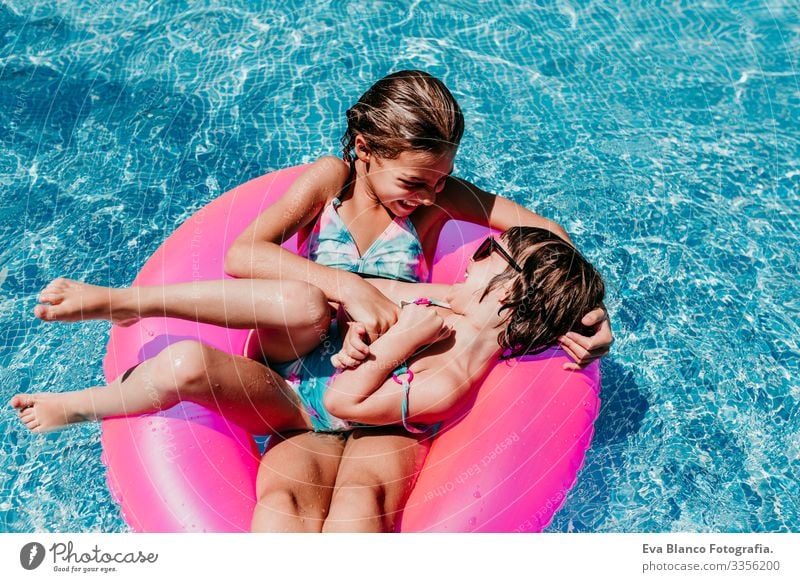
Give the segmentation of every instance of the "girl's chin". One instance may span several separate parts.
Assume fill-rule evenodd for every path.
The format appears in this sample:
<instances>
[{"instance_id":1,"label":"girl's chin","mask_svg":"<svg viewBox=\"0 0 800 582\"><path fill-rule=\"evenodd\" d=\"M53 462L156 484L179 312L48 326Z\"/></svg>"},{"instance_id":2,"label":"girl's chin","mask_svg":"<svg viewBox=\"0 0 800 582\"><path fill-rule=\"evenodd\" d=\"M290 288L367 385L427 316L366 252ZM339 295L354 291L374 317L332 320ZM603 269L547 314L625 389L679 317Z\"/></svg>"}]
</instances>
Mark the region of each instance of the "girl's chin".
<instances>
[{"instance_id":1,"label":"girl's chin","mask_svg":"<svg viewBox=\"0 0 800 582\"><path fill-rule=\"evenodd\" d=\"M397 200L393 205L396 210L395 214L406 216L414 212L421 205L417 204L409 203L401 200Z\"/></svg>"},{"instance_id":2,"label":"girl's chin","mask_svg":"<svg viewBox=\"0 0 800 582\"><path fill-rule=\"evenodd\" d=\"M449 304L452 311L461 315L465 314L465 304L469 303L468 298L465 298L461 289L463 284L458 283L453 285L443 299Z\"/></svg>"}]
</instances>

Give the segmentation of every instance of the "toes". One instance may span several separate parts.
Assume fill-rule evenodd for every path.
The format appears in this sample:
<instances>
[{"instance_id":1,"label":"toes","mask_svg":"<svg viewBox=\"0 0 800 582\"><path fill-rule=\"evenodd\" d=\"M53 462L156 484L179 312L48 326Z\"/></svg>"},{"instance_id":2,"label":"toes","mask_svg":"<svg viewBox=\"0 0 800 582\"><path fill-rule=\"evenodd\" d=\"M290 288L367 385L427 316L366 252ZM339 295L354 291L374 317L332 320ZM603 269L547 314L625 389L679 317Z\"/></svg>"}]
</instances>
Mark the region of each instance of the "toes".
<instances>
[{"instance_id":1,"label":"toes","mask_svg":"<svg viewBox=\"0 0 800 582\"><path fill-rule=\"evenodd\" d=\"M47 285L39 294L39 301L56 304L62 302L64 294L67 290L71 283L68 279L60 278L56 278Z\"/></svg>"},{"instance_id":2,"label":"toes","mask_svg":"<svg viewBox=\"0 0 800 582\"><path fill-rule=\"evenodd\" d=\"M30 418L35 415L35 409L32 405L18 410L18 414L20 418L25 420Z\"/></svg>"},{"instance_id":3,"label":"toes","mask_svg":"<svg viewBox=\"0 0 800 582\"><path fill-rule=\"evenodd\" d=\"M25 409L29 407L33 406L34 402L33 396L29 394L18 394L13 396L9 403L11 407L19 409Z\"/></svg>"},{"instance_id":4,"label":"toes","mask_svg":"<svg viewBox=\"0 0 800 582\"><path fill-rule=\"evenodd\" d=\"M37 305L34 309L34 315L41 320L46 321L56 321L63 317L67 317L64 310L54 306L55 305Z\"/></svg>"},{"instance_id":5,"label":"toes","mask_svg":"<svg viewBox=\"0 0 800 582\"><path fill-rule=\"evenodd\" d=\"M18 416L22 424L29 430L35 433L39 434L45 431L33 405L34 401L33 395L17 395L12 398L11 402L12 406L19 408Z\"/></svg>"},{"instance_id":6,"label":"toes","mask_svg":"<svg viewBox=\"0 0 800 582\"><path fill-rule=\"evenodd\" d=\"M29 420L23 422L28 429L32 431L35 431L36 429L40 429L41 427L39 420L34 416L34 417L29 419Z\"/></svg>"},{"instance_id":7,"label":"toes","mask_svg":"<svg viewBox=\"0 0 800 582\"><path fill-rule=\"evenodd\" d=\"M39 294L38 300L42 303L47 303L53 305L57 305L61 303L64 299L62 294L51 291L45 290Z\"/></svg>"},{"instance_id":8,"label":"toes","mask_svg":"<svg viewBox=\"0 0 800 582\"><path fill-rule=\"evenodd\" d=\"M50 321L55 319L55 315L53 311L46 305L37 305L34 309L34 315L38 318L45 321Z\"/></svg>"}]
</instances>

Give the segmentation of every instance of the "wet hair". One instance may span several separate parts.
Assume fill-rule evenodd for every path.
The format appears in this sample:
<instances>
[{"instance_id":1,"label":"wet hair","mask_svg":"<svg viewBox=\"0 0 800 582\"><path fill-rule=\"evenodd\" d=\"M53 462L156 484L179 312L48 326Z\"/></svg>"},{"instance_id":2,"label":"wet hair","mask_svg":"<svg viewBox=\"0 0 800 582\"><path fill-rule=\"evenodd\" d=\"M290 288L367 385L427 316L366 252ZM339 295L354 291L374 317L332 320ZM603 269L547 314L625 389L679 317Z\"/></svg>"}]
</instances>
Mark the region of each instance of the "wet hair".
<instances>
[{"instance_id":1,"label":"wet hair","mask_svg":"<svg viewBox=\"0 0 800 582\"><path fill-rule=\"evenodd\" d=\"M355 160L355 140L357 134L361 134L374 154L388 159L396 159L404 150L420 151L438 154L455 152L463 135L464 121L460 107L448 89L441 81L427 73L415 70L405 70L390 74L376 82L347 112L347 129L341 140L343 148L343 159L350 164Z\"/></svg>"},{"instance_id":2,"label":"wet hair","mask_svg":"<svg viewBox=\"0 0 800 582\"><path fill-rule=\"evenodd\" d=\"M501 237L509 252L522 267L521 274L509 267L490 281L481 298L482 301L489 292L510 281L509 290L498 313L508 312L505 329L498 334L498 343L504 348L503 359L538 353L557 343L559 337L572 330L586 336L593 335L594 330L582 324L581 319L590 311L602 305L605 291L602 278L592 265L571 245L550 231L532 227L514 227L505 231Z\"/></svg>"}]
</instances>

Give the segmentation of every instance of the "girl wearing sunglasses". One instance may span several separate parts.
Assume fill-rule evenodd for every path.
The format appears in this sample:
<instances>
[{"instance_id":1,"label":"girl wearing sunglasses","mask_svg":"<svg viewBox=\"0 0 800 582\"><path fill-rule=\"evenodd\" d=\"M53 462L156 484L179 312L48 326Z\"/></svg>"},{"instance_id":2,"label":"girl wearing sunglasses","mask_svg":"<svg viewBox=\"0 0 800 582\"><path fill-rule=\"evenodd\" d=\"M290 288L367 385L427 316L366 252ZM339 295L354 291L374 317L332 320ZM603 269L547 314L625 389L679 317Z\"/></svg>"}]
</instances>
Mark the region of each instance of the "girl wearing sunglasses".
<instances>
[{"instance_id":1,"label":"girl wearing sunglasses","mask_svg":"<svg viewBox=\"0 0 800 582\"><path fill-rule=\"evenodd\" d=\"M266 364L228 354L191 340L175 343L108 386L55 394L19 394L11 400L25 426L37 433L55 430L76 422L100 420L105 417L156 412L186 399L214 409L255 434L301 431L338 434L365 425L396 425L401 433L419 433L452 415L477 387L479 379L494 360L543 351L569 331L588 332L581 324L581 316L602 303L605 288L599 274L573 247L548 231L530 227L513 227L497 240L489 236L477 249L461 283L451 285L419 284L377 279L369 281L388 297L404 305L396 324L368 347L363 341L364 326L352 323L337 354L337 338L330 337L323 349L311 350L298 370L313 371L314 381L291 374L282 377ZM148 316L167 316L238 327L256 327L265 322L285 321L288 326L303 326L303 314L315 308L319 297L311 290L295 293L296 305L276 304L258 294L259 280L229 280L146 288L110 289L57 278L42 293L35 314L48 322L106 318L123 325ZM375 516L375 499L359 504L336 491L336 471L317 476L314 483L295 482L295 487L328 488L329 507L319 507L319 527L375 530L391 527ZM301 517L298 512L277 512L268 504L258 505L253 528L273 531L291 529L291 520ZM292 454L315 453L312 448Z\"/></svg>"}]
</instances>

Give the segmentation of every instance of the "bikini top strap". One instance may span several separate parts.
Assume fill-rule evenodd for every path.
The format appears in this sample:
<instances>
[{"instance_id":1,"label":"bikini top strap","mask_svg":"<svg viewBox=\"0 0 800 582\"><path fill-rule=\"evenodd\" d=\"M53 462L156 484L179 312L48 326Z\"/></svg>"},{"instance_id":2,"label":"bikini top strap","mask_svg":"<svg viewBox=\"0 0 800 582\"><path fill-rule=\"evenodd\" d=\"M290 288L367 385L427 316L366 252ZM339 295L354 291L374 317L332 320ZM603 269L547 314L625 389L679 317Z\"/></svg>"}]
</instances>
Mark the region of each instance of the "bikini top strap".
<instances>
[{"instance_id":1,"label":"bikini top strap","mask_svg":"<svg viewBox=\"0 0 800 582\"><path fill-rule=\"evenodd\" d=\"M427 432L427 429L421 429L407 422L409 403L409 398L410 384L414 377L413 373L406 365L402 365L395 369L392 375L394 381L403 386L403 397L401 403L401 418L403 426L408 432L418 434ZM402 380L398 377L402 375L405 376Z\"/></svg>"},{"instance_id":2,"label":"bikini top strap","mask_svg":"<svg viewBox=\"0 0 800 582\"><path fill-rule=\"evenodd\" d=\"M337 195L334 199L337 203L336 206L341 205L341 199L355 178L355 159L350 160L350 167L348 177L343 185L340 189Z\"/></svg>"},{"instance_id":3,"label":"bikini top strap","mask_svg":"<svg viewBox=\"0 0 800 582\"><path fill-rule=\"evenodd\" d=\"M399 306L402 308L407 305L416 304L414 305L433 306L440 307L448 309L453 309L448 303L425 297L419 297L415 299L410 301L404 300L399 300Z\"/></svg>"}]
</instances>

